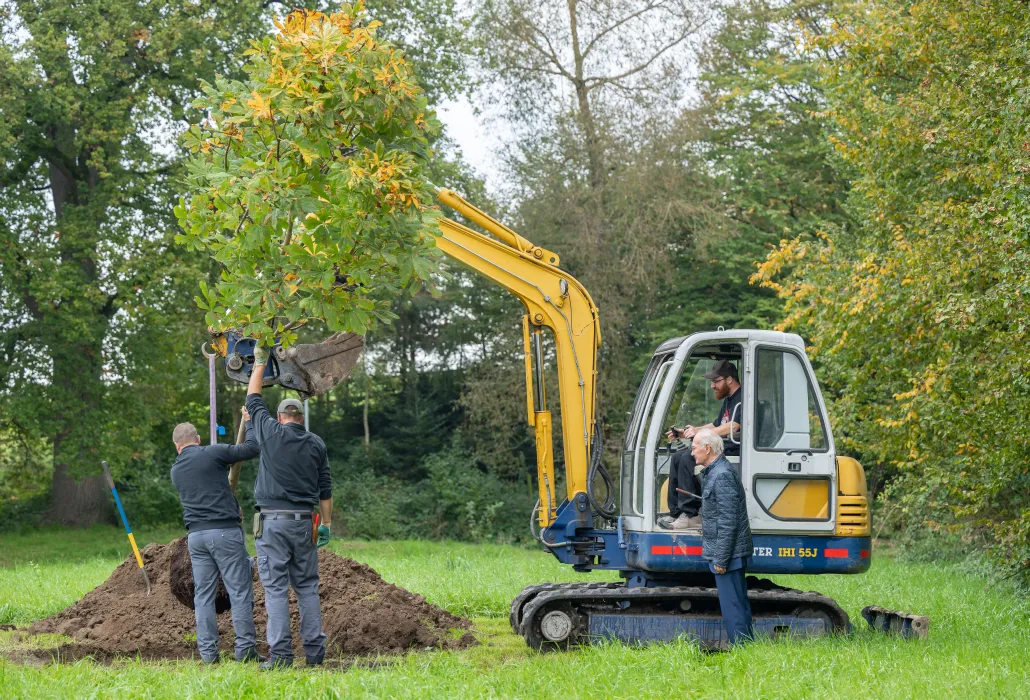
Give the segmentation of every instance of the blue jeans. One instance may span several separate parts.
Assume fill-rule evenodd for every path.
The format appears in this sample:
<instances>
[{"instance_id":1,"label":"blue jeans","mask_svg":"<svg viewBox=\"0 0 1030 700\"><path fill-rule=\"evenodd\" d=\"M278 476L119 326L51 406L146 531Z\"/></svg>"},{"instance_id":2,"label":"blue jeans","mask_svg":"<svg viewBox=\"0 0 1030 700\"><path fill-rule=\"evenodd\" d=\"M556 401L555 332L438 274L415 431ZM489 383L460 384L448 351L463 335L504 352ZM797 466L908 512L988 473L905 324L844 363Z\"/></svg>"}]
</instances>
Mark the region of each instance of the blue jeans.
<instances>
[{"instance_id":1,"label":"blue jeans","mask_svg":"<svg viewBox=\"0 0 1030 700\"><path fill-rule=\"evenodd\" d=\"M300 618L300 632L307 660L320 663L324 659L326 636L323 634L318 589L319 582L317 549L312 541L312 523L310 518L295 520L287 514L266 514L263 520L263 533L255 542L258 555L258 573L265 591L265 604L267 612L267 639L270 649L270 661L292 663L293 650L288 601L288 590L291 585L297 597Z\"/></svg>"},{"instance_id":2,"label":"blue jeans","mask_svg":"<svg viewBox=\"0 0 1030 700\"><path fill-rule=\"evenodd\" d=\"M219 638L215 605L216 590L220 573L230 598L235 640L235 657L240 660L256 647L256 632L253 617L253 589L251 560L245 546L245 539L241 528L206 530L190 533L188 537L188 548L191 558L195 589L194 601L197 630L197 645L203 660L210 662L218 659Z\"/></svg>"}]
</instances>

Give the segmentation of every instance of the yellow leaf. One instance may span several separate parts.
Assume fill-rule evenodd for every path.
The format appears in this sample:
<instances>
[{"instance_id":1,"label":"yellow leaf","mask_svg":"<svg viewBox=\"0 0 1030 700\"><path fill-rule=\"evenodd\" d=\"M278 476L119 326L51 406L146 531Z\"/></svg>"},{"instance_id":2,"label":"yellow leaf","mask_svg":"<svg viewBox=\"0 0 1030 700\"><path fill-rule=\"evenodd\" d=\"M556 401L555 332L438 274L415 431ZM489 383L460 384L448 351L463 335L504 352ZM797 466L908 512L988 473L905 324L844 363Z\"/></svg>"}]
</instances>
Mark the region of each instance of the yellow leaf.
<instances>
[{"instance_id":1,"label":"yellow leaf","mask_svg":"<svg viewBox=\"0 0 1030 700\"><path fill-rule=\"evenodd\" d=\"M253 109L256 117L270 119L272 116L272 111L270 102L265 101L263 97L256 92L258 91L252 91L253 98L246 102L246 107Z\"/></svg>"}]
</instances>

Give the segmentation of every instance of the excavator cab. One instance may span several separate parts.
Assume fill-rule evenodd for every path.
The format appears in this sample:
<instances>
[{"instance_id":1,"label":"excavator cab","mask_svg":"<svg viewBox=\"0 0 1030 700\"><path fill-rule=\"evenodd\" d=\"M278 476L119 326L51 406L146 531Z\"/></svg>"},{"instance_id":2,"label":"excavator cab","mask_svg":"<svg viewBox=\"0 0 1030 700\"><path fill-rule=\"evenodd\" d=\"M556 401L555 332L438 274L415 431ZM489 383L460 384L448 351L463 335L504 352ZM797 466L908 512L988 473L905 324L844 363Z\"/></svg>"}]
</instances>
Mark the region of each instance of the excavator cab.
<instances>
[{"instance_id":1,"label":"excavator cab","mask_svg":"<svg viewBox=\"0 0 1030 700\"><path fill-rule=\"evenodd\" d=\"M654 355L640 387L623 443L621 506L624 529L645 532L662 532L655 521L666 509L671 458L678 450L689 448L684 442L667 443L665 433L672 425L706 425L718 414L722 401L716 401L704 376L720 359L731 362L737 369L742 399L730 420L741 427L724 438L726 458L736 467L745 488L752 533L790 533L834 534L838 517L838 495L865 498L864 488L847 487L862 493L839 493L837 460L822 398L799 336L769 331L719 331L672 340L662 345ZM860 549L850 566L864 570ZM795 567L802 570L807 562L797 562ZM849 477L854 465L848 465Z\"/></svg>"}]
</instances>

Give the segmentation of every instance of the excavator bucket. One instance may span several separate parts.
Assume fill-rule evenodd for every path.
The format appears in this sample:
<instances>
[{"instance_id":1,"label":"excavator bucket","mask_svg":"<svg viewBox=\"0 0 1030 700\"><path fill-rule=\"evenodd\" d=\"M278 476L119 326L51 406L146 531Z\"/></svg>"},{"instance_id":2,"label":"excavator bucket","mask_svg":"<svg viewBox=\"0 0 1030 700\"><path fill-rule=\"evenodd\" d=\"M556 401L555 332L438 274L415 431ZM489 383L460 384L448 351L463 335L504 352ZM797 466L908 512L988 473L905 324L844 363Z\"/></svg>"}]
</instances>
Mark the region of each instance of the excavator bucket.
<instances>
[{"instance_id":1,"label":"excavator bucket","mask_svg":"<svg viewBox=\"0 0 1030 700\"><path fill-rule=\"evenodd\" d=\"M279 385L295 390L305 399L326 393L348 376L361 356L364 346L363 337L348 332L336 334L318 344L299 344L286 348L276 345L265 371L263 386ZM230 331L215 335L212 343L217 353L223 356L227 375L234 380L244 384L248 383L253 366L255 341Z\"/></svg>"}]
</instances>

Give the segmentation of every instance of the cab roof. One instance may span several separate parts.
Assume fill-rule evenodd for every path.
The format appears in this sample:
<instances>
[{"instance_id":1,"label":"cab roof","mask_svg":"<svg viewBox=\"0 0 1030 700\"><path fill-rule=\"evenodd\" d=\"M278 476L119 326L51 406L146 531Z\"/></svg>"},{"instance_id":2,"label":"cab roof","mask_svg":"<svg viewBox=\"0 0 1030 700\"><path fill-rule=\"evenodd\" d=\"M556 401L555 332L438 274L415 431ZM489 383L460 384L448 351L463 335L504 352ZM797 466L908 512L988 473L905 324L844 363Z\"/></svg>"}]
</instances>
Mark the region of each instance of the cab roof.
<instances>
[{"instance_id":1,"label":"cab roof","mask_svg":"<svg viewBox=\"0 0 1030 700\"><path fill-rule=\"evenodd\" d=\"M677 350L685 343L732 341L738 342L745 341L761 341L792 346L804 351L805 346L802 338L798 334L766 330L731 329L696 333L686 336L670 339L662 343L656 350L654 355L663 355Z\"/></svg>"}]
</instances>

